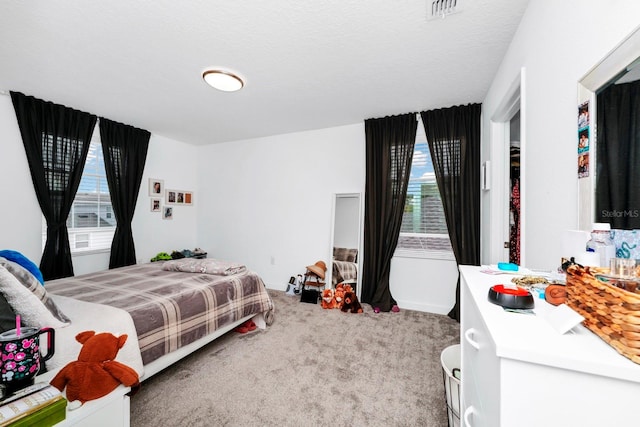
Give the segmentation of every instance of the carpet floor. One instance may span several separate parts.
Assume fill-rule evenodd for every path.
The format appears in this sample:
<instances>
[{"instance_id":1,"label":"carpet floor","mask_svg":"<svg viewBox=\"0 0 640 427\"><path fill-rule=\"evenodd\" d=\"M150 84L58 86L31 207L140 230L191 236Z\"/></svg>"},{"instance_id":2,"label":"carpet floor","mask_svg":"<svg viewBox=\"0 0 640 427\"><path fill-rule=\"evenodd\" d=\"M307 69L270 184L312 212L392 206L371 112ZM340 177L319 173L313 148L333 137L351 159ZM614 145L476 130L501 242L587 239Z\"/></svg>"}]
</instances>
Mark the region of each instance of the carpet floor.
<instances>
[{"instance_id":1,"label":"carpet floor","mask_svg":"<svg viewBox=\"0 0 640 427\"><path fill-rule=\"evenodd\" d=\"M344 313L339 310L323 310L320 305L301 303L298 297L290 296L281 291L268 290L276 307L274 323L265 330L258 330L244 334L230 332L144 382L140 390L131 400L131 426L431 426L435 427L448 426L440 354L448 346L459 342L459 324L446 316L408 310L375 314L369 305L363 304L365 313L359 314Z\"/></svg>"}]
</instances>

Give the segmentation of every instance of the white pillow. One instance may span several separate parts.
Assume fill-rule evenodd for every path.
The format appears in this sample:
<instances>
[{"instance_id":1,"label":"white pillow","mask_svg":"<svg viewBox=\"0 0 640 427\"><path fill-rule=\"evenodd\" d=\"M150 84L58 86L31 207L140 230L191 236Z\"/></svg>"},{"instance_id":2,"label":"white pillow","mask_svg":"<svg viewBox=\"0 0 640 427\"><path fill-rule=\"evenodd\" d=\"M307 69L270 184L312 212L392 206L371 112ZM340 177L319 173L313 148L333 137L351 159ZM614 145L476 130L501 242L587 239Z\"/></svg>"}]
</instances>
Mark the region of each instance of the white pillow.
<instances>
[{"instance_id":1,"label":"white pillow","mask_svg":"<svg viewBox=\"0 0 640 427\"><path fill-rule=\"evenodd\" d=\"M13 309L15 313L20 315L25 325L40 328L46 327L59 328L69 325L68 319L64 316L65 321L59 320L47 307L41 298L22 284L4 265L10 262L3 258L0 264L0 290ZM41 290L41 296L47 301L53 304L53 301L47 297L45 289L34 277L34 279L37 284L37 289ZM14 263L16 266L21 267Z\"/></svg>"}]
</instances>

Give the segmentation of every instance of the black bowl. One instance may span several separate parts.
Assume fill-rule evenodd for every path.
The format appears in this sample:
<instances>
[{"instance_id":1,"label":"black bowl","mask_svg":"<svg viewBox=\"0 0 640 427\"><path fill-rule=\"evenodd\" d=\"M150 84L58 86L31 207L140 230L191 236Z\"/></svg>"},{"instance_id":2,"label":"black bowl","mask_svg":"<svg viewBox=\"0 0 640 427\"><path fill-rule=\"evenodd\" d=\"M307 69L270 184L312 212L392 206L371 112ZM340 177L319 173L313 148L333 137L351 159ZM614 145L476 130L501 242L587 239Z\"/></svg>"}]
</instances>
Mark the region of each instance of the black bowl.
<instances>
[{"instance_id":1,"label":"black bowl","mask_svg":"<svg viewBox=\"0 0 640 427\"><path fill-rule=\"evenodd\" d=\"M507 287L503 285L494 285L489 289L488 298L489 301L505 308L516 309L534 309L534 298L530 292L520 288L515 289Z\"/></svg>"}]
</instances>

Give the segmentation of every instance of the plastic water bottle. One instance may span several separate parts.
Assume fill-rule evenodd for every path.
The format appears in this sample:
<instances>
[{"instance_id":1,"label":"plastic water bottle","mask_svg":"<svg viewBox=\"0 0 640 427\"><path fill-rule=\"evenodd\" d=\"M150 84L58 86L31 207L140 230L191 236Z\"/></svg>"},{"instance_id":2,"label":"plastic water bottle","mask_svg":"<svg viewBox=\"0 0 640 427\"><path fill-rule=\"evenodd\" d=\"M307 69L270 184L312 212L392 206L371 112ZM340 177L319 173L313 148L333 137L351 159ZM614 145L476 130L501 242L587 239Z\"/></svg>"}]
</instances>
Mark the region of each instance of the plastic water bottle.
<instances>
[{"instance_id":1,"label":"plastic water bottle","mask_svg":"<svg viewBox=\"0 0 640 427\"><path fill-rule=\"evenodd\" d=\"M592 232L591 233L591 239L586 244L586 252L594 252L599 255L599 267L609 267L610 261L611 258L615 258L616 254L615 246L611 238L611 234L610 225L607 223L594 223Z\"/></svg>"}]
</instances>

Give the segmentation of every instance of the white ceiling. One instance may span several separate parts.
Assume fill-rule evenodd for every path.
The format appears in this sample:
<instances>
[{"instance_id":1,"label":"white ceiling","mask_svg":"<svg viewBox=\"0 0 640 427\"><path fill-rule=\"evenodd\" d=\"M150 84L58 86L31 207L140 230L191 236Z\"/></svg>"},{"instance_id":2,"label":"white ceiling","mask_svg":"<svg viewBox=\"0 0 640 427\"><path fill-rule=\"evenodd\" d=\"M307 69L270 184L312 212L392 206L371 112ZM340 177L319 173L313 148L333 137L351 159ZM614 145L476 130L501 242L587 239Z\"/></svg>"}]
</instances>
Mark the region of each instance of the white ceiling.
<instances>
[{"instance_id":1,"label":"white ceiling","mask_svg":"<svg viewBox=\"0 0 640 427\"><path fill-rule=\"evenodd\" d=\"M482 101L524 12L529 0L457 0L461 11L444 19L426 20L431 0L271 0L267 1L215 0L96 1L78 0L3 0L0 4L0 91L17 91L148 130L153 133L192 144L208 144L358 123L368 118L412 112ZM246 79L246 87L237 93L218 92L205 84L200 76L206 68L219 66L231 69Z\"/></svg>"}]
</instances>

